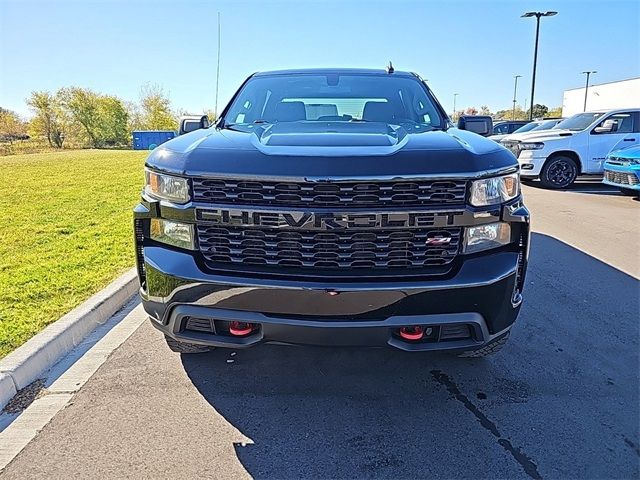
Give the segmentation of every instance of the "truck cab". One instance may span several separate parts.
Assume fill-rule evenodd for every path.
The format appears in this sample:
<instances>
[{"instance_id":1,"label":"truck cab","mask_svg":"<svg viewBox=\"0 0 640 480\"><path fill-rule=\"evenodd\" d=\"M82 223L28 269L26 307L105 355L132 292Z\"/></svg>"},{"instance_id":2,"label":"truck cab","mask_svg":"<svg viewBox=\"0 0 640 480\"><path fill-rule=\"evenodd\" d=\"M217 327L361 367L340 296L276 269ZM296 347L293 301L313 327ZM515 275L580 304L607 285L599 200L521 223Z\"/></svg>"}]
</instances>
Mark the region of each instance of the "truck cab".
<instances>
[{"instance_id":1,"label":"truck cab","mask_svg":"<svg viewBox=\"0 0 640 480\"><path fill-rule=\"evenodd\" d=\"M576 179L578 175L599 175L603 173L604 161L611 150L640 144L640 108L630 108L617 110L588 112L577 114L559 123L555 128L545 131L535 131L524 135L516 142L505 142L504 145L511 150L518 159L521 169L522 179L534 179L539 178L544 187L555 189L568 188Z\"/></svg>"}]
</instances>

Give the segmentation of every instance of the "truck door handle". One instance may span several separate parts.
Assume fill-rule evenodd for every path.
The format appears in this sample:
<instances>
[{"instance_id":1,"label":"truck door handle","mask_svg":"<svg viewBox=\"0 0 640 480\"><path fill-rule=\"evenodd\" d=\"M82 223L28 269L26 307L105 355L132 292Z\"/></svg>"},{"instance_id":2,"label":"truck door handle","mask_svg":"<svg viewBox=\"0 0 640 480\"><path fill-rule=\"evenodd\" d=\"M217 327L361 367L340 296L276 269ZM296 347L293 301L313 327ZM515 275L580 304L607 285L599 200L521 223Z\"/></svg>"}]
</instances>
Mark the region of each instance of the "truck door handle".
<instances>
[{"instance_id":1,"label":"truck door handle","mask_svg":"<svg viewBox=\"0 0 640 480\"><path fill-rule=\"evenodd\" d=\"M632 141L635 141L635 138L626 138L623 140L628 142Z\"/></svg>"}]
</instances>

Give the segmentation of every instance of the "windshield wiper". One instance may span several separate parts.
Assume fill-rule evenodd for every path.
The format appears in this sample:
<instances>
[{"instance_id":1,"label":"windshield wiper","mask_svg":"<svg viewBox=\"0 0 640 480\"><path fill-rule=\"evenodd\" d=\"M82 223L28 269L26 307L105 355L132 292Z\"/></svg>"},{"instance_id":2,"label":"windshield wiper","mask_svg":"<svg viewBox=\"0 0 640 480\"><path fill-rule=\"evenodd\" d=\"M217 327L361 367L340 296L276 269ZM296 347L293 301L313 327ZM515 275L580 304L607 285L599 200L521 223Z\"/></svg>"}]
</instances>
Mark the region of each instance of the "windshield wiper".
<instances>
[{"instance_id":1,"label":"windshield wiper","mask_svg":"<svg viewBox=\"0 0 640 480\"><path fill-rule=\"evenodd\" d=\"M225 129L235 130L238 131L238 129L233 127L242 126L248 126L252 124L266 124L271 123L265 120L259 119L249 123L244 123L240 122L232 123L223 123L222 127L220 128Z\"/></svg>"}]
</instances>

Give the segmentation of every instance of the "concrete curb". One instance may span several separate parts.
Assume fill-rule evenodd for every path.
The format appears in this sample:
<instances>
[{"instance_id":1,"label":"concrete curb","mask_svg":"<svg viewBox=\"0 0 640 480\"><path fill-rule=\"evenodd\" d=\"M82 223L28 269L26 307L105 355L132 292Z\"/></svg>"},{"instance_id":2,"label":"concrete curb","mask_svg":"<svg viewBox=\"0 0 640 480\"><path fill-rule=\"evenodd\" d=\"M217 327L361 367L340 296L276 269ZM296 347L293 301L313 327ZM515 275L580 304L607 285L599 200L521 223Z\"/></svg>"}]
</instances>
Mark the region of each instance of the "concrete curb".
<instances>
[{"instance_id":1,"label":"concrete curb","mask_svg":"<svg viewBox=\"0 0 640 480\"><path fill-rule=\"evenodd\" d=\"M26 343L0 361L0 408L4 407L17 391L25 387L37 379L82 341L92 330L104 323L126 303L138 291L138 282L135 268L133 268L54 323L49 326Z\"/></svg>"}]
</instances>

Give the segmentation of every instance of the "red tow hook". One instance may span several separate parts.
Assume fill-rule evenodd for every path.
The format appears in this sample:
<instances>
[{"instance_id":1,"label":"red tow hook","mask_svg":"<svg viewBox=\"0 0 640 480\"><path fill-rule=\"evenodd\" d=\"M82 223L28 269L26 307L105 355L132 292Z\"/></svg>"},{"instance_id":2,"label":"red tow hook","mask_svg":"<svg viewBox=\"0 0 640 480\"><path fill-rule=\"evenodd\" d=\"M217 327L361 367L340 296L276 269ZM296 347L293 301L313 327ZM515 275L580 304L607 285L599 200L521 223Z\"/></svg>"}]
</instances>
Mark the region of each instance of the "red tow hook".
<instances>
[{"instance_id":1,"label":"red tow hook","mask_svg":"<svg viewBox=\"0 0 640 480\"><path fill-rule=\"evenodd\" d=\"M251 333L255 327L254 324L249 323L245 322L235 321L231 321L229 328L229 333L234 336L245 336Z\"/></svg>"},{"instance_id":2,"label":"red tow hook","mask_svg":"<svg viewBox=\"0 0 640 480\"><path fill-rule=\"evenodd\" d=\"M419 326L409 326L405 327L401 327L399 332L401 337L406 340L416 341L422 339L424 335L423 327Z\"/></svg>"}]
</instances>

